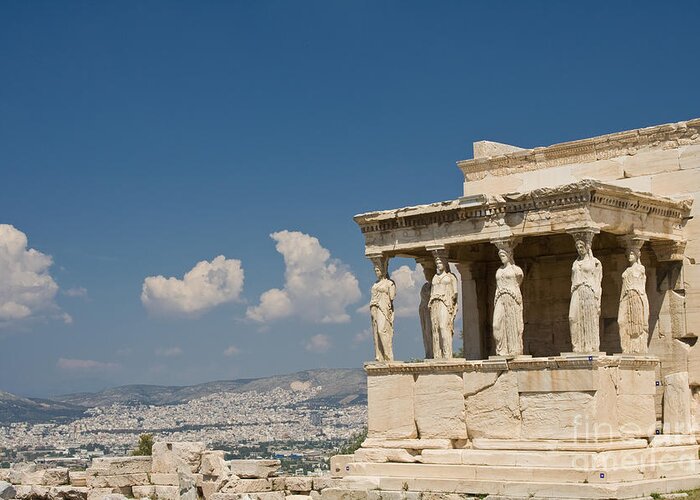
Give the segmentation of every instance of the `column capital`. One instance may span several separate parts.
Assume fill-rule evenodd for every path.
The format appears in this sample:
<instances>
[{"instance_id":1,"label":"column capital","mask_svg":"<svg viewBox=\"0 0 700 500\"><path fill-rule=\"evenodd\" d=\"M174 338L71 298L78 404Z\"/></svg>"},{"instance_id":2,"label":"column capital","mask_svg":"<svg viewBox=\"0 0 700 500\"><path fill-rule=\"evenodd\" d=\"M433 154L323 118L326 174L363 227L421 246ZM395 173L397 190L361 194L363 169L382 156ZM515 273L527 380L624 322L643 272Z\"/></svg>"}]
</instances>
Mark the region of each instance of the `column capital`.
<instances>
[{"instance_id":1,"label":"column capital","mask_svg":"<svg viewBox=\"0 0 700 500\"><path fill-rule=\"evenodd\" d=\"M431 245L426 245L425 248L428 251L432 253L436 251L446 251L446 249L445 245L441 244L435 244Z\"/></svg>"},{"instance_id":2,"label":"column capital","mask_svg":"<svg viewBox=\"0 0 700 500\"><path fill-rule=\"evenodd\" d=\"M566 229L566 232L572 236L575 241L582 241L590 248L592 244L593 239L595 235L600 233L600 229L595 226L580 226L576 227L571 227Z\"/></svg>"},{"instance_id":3,"label":"column capital","mask_svg":"<svg viewBox=\"0 0 700 500\"><path fill-rule=\"evenodd\" d=\"M634 251L639 252L646 241L649 241L649 238L640 235L633 232L633 233L617 237L620 245L624 247L628 251Z\"/></svg>"},{"instance_id":4,"label":"column capital","mask_svg":"<svg viewBox=\"0 0 700 500\"><path fill-rule=\"evenodd\" d=\"M584 225L582 226L571 226L565 230L567 234L569 234L576 239L580 239L588 235L594 235L600 233L600 228L596 226L592 225Z\"/></svg>"},{"instance_id":5,"label":"column capital","mask_svg":"<svg viewBox=\"0 0 700 500\"><path fill-rule=\"evenodd\" d=\"M448 253L447 249L443 246L436 246L434 247L426 247L426 249L430 251L432 255L434 260L440 259L445 261L447 264L448 260Z\"/></svg>"},{"instance_id":6,"label":"column capital","mask_svg":"<svg viewBox=\"0 0 700 500\"><path fill-rule=\"evenodd\" d=\"M389 257L383 254L379 253L373 254L367 254L366 256L372 263L374 267L379 267L381 270L384 276L388 276L388 267Z\"/></svg>"},{"instance_id":7,"label":"column capital","mask_svg":"<svg viewBox=\"0 0 700 500\"><path fill-rule=\"evenodd\" d=\"M658 261L664 262L673 261L683 261L685 249L687 241L685 240L678 241L668 240L660 240L658 241L652 241L651 246L656 256Z\"/></svg>"},{"instance_id":8,"label":"column capital","mask_svg":"<svg viewBox=\"0 0 700 500\"><path fill-rule=\"evenodd\" d=\"M502 237L491 239L490 242L496 246L499 251L503 250L511 254L515 248L522 240L522 238L513 236L508 237Z\"/></svg>"}]
</instances>

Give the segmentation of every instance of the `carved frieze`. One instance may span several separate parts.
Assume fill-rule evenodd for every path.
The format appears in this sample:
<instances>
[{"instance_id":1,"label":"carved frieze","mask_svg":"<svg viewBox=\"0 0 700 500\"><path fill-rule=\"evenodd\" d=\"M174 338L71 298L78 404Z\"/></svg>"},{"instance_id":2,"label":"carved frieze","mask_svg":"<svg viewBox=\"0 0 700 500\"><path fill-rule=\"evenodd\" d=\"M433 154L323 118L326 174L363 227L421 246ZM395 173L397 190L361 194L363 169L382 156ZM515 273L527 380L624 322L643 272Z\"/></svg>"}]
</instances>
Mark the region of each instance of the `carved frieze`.
<instances>
[{"instance_id":1,"label":"carved frieze","mask_svg":"<svg viewBox=\"0 0 700 500\"><path fill-rule=\"evenodd\" d=\"M419 250L424 255L425 247L436 244L447 245L484 242L512 234L531 236L560 233L573 225L595 226L614 234L628 234L632 228L643 227L646 235L658 253L665 252L669 255L662 260L673 260L681 253L682 228L690 212L692 199L677 200L641 193L591 180L585 180L552 188L542 188L527 192L496 196L470 197L467 203L457 200L399 209L361 214L354 217L365 237L367 254L381 252L397 255L405 250L407 255ZM674 242L672 247L665 247L669 241Z\"/></svg>"}]
</instances>

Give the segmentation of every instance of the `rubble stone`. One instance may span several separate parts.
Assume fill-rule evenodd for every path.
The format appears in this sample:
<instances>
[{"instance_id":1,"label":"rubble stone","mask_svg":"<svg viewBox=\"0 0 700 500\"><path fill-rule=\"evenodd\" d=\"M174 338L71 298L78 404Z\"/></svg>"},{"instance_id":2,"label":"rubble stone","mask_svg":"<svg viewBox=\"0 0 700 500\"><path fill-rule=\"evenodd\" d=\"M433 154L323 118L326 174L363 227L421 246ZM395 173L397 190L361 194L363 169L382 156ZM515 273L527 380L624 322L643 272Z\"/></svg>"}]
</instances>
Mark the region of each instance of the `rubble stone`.
<instances>
[{"instance_id":1,"label":"rubble stone","mask_svg":"<svg viewBox=\"0 0 700 500\"><path fill-rule=\"evenodd\" d=\"M153 444L152 467L152 472L157 473L176 473L180 470L188 470L193 473L198 472L201 464L201 459L202 455L205 450L205 445L201 442L157 442Z\"/></svg>"},{"instance_id":2,"label":"rubble stone","mask_svg":"<svg viewBox=\"0 0 700 500\"><path fill-rule=\"evenodd\" d=\"M71 485L63 485L61 486L50 487L49 496L52 500L86 500L88 495L88 487L79 487Z\"/></svg>"},{"instance_id":3,"label":"rubble stone","mask_svg":"<svg viewBox=\"0 0 700 500\"><path fill-rule=\"evenodd\" d=\"M14 498L16 493L16 490L13 485L6 481L0 481L0 499L7 500Z\"/></svg>"},{"instance_id":4,"label":"rubble stone","mask_svg":"<svg viewBox=\"0 0 700 500\"><path fill-rule=\"evenodd\" d=\"M285 478L286 489L293 493L304 492L310 492L313 488L313 478L311 477L297 476Z\"/></svg>"},{"instance_id":5,"label":"rubble stone","mask_svg":"<svg viewBox=\"0 0 700 500\"><path fill-rule=\"evenodd\" d=\"M148 456L131 456L127 457L103 457L93 458L91 466L87 470L88 475L114 475L125 474L146 473L151 472L152 458Z\"/></svg>"},{"instance_id":6,"label":"rubble stone","mask_svg":"<svg viewBox=\"0 0 700 500\"><path fill-rule=\"evenodd\" d=\"M206 451L201 454L201 462L199 470L201 474L212 476L222 476L230 472L230 470L224 458L224 452L220 450L216 450L212 451Z\"/></svg>"},{"instance_id":7,"label":"rubble stone","mask_svg":"<svg viewBox=\"0 0 700 500\"><path fill-rule=\"evenodd\" d=\"M264 479L274 474L279 470L281 463L279 460L229 460L227 464L232 474L245 479Z\"/></svg>"}]
</instances>

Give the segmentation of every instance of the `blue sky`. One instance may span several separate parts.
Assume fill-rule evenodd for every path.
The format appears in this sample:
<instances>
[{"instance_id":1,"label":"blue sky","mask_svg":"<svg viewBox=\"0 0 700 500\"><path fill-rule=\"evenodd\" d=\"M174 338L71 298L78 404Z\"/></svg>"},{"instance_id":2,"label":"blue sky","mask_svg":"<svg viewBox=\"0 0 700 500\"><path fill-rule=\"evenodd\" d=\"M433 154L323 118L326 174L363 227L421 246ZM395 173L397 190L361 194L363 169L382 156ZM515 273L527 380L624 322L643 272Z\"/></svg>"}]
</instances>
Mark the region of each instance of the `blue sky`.
<instances>
[{"instance_id":1,"label":"blue sky","mask_svg":"<svg viewBox=\"0 0 700 500\"><path fill-rule=\"evenodd\" d=\"M358 367L373 354L365 305L373 276L353 214L453 198L461 195L461 175L454 162L471 156L471 142L486 139L530 147L700 116L697 34L700 6L697 2L351 2L337 1L273 2L31 2L9 1L0 4L0 223L7 225L0 237L0 307L0 389L28 395L48 395L132 383L186 384L218 379L260 376L318 367ZM421 355L419 326L407 297L405 315L397 319L396 355L403 359ZM391 263L409 288L416 275L411 261ZM182 278L201 261L208 281Z\"/></svg>"}]
</instances>

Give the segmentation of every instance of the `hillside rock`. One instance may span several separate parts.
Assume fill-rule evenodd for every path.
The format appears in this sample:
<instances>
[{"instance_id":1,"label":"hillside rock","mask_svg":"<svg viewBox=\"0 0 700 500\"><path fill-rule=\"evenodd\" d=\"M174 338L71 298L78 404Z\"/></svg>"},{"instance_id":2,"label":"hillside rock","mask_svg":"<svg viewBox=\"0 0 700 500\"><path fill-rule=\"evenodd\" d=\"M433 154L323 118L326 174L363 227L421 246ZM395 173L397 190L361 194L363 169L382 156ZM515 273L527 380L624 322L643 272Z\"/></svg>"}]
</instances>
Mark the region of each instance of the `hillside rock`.
<instances>
[{"instance_id":1,"label":"hillside rock","mask_svg":"<svg viewBox=\"0 0 700 500\"><path fill-rule=\"evenodd\" d=\"M73 420L79 418L83 415L86 408L69 403L33 398L27 398L0 391L0 424L7 424L16 422L37 423L52 421L60 421L64 422Z\"/></svg>"},{"instance_id":2,"label":"hillside rock","mask_svg":"<svg viewBox=\"0 0 700 500\"><path fill-rule=\"evenodd\" d=\"M63 395L54 397L54 401L85 408L110 405L116 403L131 403L161 405L175 404L225 392L241 393L250 391L269 392L276 388L290 389L294 390L313 387L322 387L315 399L325 401L333 401L337 403L346 400L355 404L364 402L366 395L366 375L362 369L318 369L255 379L243 379L211 382L189 386L132 385L116 387L93 393L80 393Z\"/></svg>"}]
</instances>

